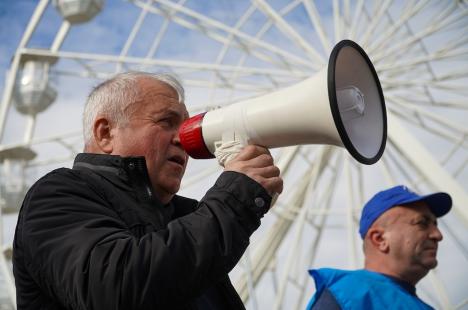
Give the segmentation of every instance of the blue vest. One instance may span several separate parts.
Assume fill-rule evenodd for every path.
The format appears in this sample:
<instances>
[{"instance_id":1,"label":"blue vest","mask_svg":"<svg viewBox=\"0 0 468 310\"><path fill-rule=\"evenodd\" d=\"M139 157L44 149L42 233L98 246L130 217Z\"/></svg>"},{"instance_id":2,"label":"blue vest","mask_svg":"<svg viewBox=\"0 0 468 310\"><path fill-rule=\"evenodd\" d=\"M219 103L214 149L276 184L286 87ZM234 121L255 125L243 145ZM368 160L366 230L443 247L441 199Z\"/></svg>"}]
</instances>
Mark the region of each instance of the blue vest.
<instances>
[{"instance_id":1,"label":"blue vest","mask_svg":"<svg viewBox=\"0 0 468 310\"><path fill-rule=\"evenodd\" d=\"M317 299L326 287L331 292L342 309L404 309L434 309L422 301L415 295L413 295L390 278L382 274L366 270L360 270L350 271L325 268L314 270L309 270L310 275L314 278L316 288L316 292L308 304L307 309L311 309Z\"/></svg>"}]
</instances>

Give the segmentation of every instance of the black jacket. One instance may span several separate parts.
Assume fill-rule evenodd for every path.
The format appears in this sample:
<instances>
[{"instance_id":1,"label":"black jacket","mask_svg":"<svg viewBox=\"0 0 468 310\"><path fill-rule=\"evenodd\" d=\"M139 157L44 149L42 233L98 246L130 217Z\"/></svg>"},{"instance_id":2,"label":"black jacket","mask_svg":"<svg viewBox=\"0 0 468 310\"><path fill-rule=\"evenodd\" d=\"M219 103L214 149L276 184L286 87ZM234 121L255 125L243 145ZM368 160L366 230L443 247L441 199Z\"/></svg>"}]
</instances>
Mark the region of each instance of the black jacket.
<instances>
[{"instance_id":1,"label":"black jacket","mask_svg":"<svg viewBox=\"0 0 468 310\"><path fill-rule=\"evenodd\" d=\"M260 219L270 206L271 198L260 185L245 175L233 172L223 172L214 185L199 203L191 199L175 196L168 205L162 205L152 193L144 158L88 154L78 154L73 169L60 168L49 173L34 184L27 194L20 212L14 240L13 266L17 290L17 309L245 309L226 275L236 264L248 245L250 235L259 227Z\"/></svg>"}]
</instances>

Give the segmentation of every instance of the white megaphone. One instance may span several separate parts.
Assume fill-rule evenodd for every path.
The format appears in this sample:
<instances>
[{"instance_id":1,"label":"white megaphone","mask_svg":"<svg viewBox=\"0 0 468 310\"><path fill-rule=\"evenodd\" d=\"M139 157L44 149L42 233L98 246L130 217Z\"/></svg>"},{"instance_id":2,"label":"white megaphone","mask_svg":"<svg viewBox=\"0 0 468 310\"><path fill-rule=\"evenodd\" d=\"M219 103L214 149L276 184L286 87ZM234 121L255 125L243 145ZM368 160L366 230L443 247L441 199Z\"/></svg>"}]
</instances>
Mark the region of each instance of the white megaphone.
<instances>
[{"instance_id":1,"label":"white megaphone","mask_svg":"<svg viewBox=\"0 0 468 310\"><path fill-rule=\"evenodd\" d=\"M330 55L328 66L310 78L292 86L266 95L232 104L222 108L197 115L185 121L178 132L182 146L191 157L200 159L213 158L217 147L228 139L238 139L247 143L272 148L306 144L327 144L345 147L354 158L364 164L373 164L379 160L385 148L387 133L386 109L382 89L374 67L363 49L353 41L343 40L336 45Z\"/></svg>"}]
</instances>

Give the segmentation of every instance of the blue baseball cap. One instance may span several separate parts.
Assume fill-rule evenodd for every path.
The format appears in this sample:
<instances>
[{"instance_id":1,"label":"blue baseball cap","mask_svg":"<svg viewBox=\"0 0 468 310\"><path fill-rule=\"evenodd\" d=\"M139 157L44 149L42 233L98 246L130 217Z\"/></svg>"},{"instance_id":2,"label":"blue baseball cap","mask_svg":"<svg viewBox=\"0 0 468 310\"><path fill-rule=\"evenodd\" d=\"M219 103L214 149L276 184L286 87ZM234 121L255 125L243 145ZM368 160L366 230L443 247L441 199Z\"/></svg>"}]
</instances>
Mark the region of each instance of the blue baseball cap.
<instances>
[{"instance_id":1,"label":"blue baseball cap","mask_svg":"<svg viewBox=\"0 0 468 310\"><path fill-rule=\"evenodd\" d=\"M421 201L425 202L436 217L440 217L448 213L452 206L452 200L449 194L441 192L421 196L410 190L407 186L400 185L377 193L366 203L362 211L359 232L363 240L368 230L378 217L388 210L396 206L408 204Z\"/></svg>"}]
</instances>

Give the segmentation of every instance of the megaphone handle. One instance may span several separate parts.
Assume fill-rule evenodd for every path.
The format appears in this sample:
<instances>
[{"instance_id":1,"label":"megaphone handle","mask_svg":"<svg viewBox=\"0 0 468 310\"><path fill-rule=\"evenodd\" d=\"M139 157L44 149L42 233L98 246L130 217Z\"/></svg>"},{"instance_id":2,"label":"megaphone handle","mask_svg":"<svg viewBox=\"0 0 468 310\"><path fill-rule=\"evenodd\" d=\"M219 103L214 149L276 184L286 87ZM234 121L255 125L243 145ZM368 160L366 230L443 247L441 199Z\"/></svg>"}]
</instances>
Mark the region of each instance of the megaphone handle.
<instances>
[{"instance_id":1,"label":"megaphone handle","mask_svg":"<svg viewBox=\"0 0 468 310\"><path fill-rule=\"evenodd\" d=\"M227 142L219 141L215 142L215 155L217 159L219 164L223 167L238 154L247 143L245 139L238 140L232 140ZM270 206L273 206L277 199L279 195L278 193L269 193L272 198Z\"/></svg>"},{"instance_id":2,"label":"megaphone handle","mask_svg":"<svg viewBox=\"0 0 468 310\"><path fill-rule=\"evenodd\" d=\"M247 144L244 140L233 140L229 141L219 141L215 142L215 150L214 154L217 159L219 164L224 167L227 163L235 157Z\"/></svg>"}]
</instances>

